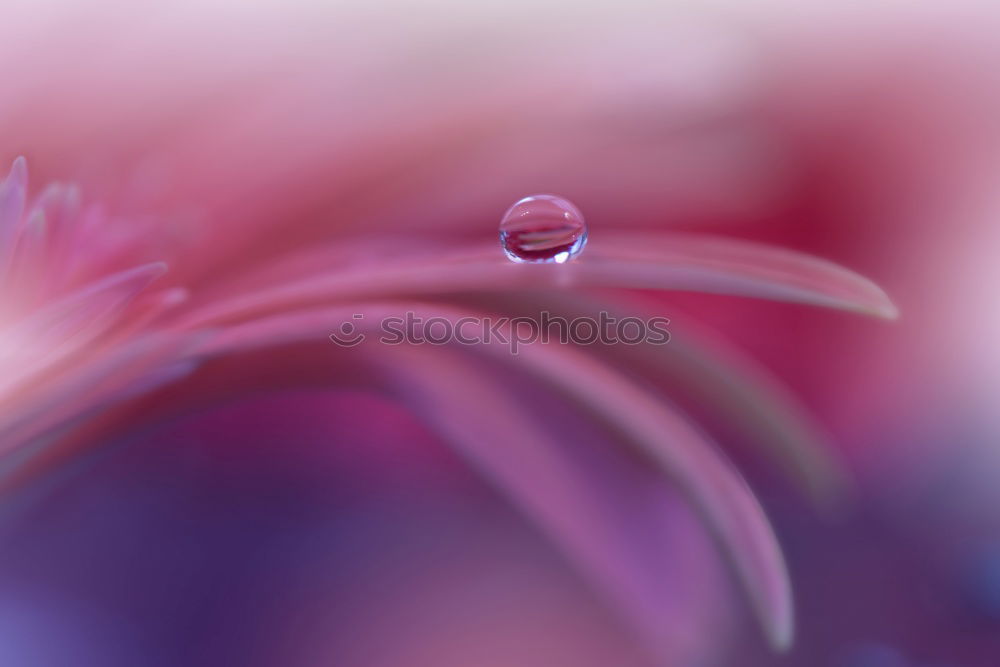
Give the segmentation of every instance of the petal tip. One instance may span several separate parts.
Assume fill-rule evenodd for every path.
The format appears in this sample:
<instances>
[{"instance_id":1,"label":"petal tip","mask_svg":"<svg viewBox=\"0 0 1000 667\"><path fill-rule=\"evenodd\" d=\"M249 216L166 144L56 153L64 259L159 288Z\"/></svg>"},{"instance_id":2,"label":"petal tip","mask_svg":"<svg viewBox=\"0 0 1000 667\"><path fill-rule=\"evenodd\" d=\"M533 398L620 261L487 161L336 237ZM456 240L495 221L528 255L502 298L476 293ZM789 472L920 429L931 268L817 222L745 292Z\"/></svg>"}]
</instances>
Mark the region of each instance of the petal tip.
<instances>
[{"instance_id":1,"label":"petal tip","mask_svg":"<svg viewBox=\"0 0 1000 667\"><path fill-rule=\"evenodd\" d=\"M25 197L27 189L28 175L27 161L22 155L14 159L8 172L5 178L0 181L0 192L17 192L21 198Z\"/></svg>"},{"instance_id":2,"label":"petal tip","mask_svg":"<svg viewBox=\"0 0 1000 667\"><path fill-rule=\"evenodd\" d=\"M768 634L768 639L773 650L779 653L787 653L792 647L794 643L794 622L791 616L787 620L772 628Z\"/></svg>"},{"instance_id":3,"label":"petal tip","mask_svg":"<svg viewBox=\"0 0 1000 667\"><path fill-rule=\"evenodd\" d=\"M27 159L23 156L18 156L13 161L6 180L23 186L27 181L28 170L27 169Z\"/></svg>"},{"instance_id":4,"label":"petal tip","mask_svg":"<svg viewBox=\"0 0 1000 667\"><path fill-rule=\"evenodd\" d=\"M159 278L168 272L169 267L167 263L162 261L156 261L140 267L143 273L151 279Z\"/></svg>"},{"instance_id":5,"label":"petal tip","mask_svg":"<svg viewBox=\"0 0 1000 667\"><path fill-rule=\"evenodd\" d=\"M784 582L782 594L777 597L775 606L767 607L758 607L760 625L769 647L776 653L786 653L793 647L795 636L795 616L793 596L790 581L786 578Z\"/></svg>"},{"instance_id":6,"label":"petal tip","mask_svg":"<svg viewBox=\"0 0 1000 667\"><path fill-rule=\"evenodd\" d=\"M875 316L888 321L894 321L899 319L900 315L900 311L898 307L888 295L886 292L876 285L877 295L875 302L869 312Z\"/></svg>"}]
</instances>

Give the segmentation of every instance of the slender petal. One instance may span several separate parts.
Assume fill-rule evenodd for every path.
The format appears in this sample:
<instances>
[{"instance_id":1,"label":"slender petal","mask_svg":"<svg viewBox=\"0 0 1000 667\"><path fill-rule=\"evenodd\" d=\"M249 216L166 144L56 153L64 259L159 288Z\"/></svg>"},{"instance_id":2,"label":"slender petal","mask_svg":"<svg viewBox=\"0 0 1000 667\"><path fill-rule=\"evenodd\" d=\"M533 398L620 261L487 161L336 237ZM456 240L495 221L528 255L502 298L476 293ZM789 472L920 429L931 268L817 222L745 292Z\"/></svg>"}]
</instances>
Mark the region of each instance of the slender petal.
<instances>
[{"instance_id":1,"label":"slender petal","mask_svg":"<svg viewBox=\"0 0 1000 667\"><path fill-rule=\"evenodd\" d=\"M61 375L58 382L53 382L51 390L19 400L17 407L0 413L0 452L7 453L22 448L53 430L98 408L103 408L142 389L156 386L182 374L177 370L190 370L198 358L190 353L201 336L179 336L167 334L153 334L134 339L108 353L89 360Z\"/></svg>"},{"instance_id":2,"label":"slender petal","mask_svg":"<svg viewBox=\"0 0 1000 667\"><path fill-rule=\"evenodd\" d=\"M832 455L830 443L797 399L768 371L716 334L686 318L682 326L671 326L671 337L668 345L593 345L590 349L616 367L646 379L686 407L685 401L713 418L731 424L736 432L749 439L787 471L791 480L796 483L822 508L833 509L843 502L849 485L848 474ZM634 300L626 305L619 299L614 303L559 290L548 290L538 294L496 294L486 298L469 299L469 306L487 306L504 315L535 317L543 310L571 321L578 317L596 317L600 310L621 320L626 317L662 315L662 307Z\"/></svg>"},{"instance_id":3,"label":"slender petal","mask_svg":"<svg viewBox=\"0 0 1000 667\"><path fill-rule=\"evenodd\" d=\"M21 322L15 328L15 332L33 335L64 337L73 334L76 329L116 312L167 270L163 262L155 262L112 274L85 286L48 305Z\"/></svg>"},{"instance_id":4,"label":"slender petal","mask_svg":"<svg viewBox=\"0 0 1000 667\"><path fill-rule=\"evenodd\" d=\"M152 263L117 273L85 286L34 313L6 331L0 331L5 341L4 360L8 366L6 374L0 380L0 400L5 391L22 383L80 350L85 345L113 327L124 306L153 280L165 272L166 266L162 263Z\"/></svg>"},{"instance_id":5,"label":"slender petal","mask_svg":"<svg viewBox=\"0 0 1000 667\"><path fill-rule=\"evenodd\" d=\"M42 192L33 208L37 212L44 213L48 224L48 236L46 265L47 271L44 279L45 287L56 288L65 285L72 259L78 252L79 248L88 246L88 239L79 237L79 225L80 193L75 185L51 184Z\"/></svg>"},{"instance_id":6,"label":"slender petal","mask_svg":"<svg viewBox=\"0 0 1000 667\"><path fill-rule=\"evenodd\" d=\"M9 174L0 186L0 284L13 252L26 200L27 180L27 167L26 160L22 157L18 157L12 164Z\"/></svg>"},{"instance_id":7,"label":"slender petal","mask_svg":"<svg viewBox=\"0 0 1000 667\"><path fill-rule=\"evenodd\" d=\"M38 210L30 218L18 238L10 263L6 277L6 286L9 297L23 303L30 303L40 296L44 279L42 275L45 265L44 260L48 234L48 224L44 211Z\"/></svg>"},{"instance_id":8,"label":"slender petal","mask_svg":"<svg viewBox=\"0 0 1000 667\"><path fill-rule=\"evenodd\" d=\"M711 292L797 302L850 310L892 319L898 312L883 291L870 281L840 266L802 254L742 241L674 235L663 238L609 235L578 261L562 265L518 265L499 257L497 248L479 249L357 267L336 267L302 279L301 274L290 276L285 282L204 306L182 320L188 326L236 320L296 305L398 297L550 287L610 287Z\"/></svg>"},{"instance_id":9,"label":"slender petal","mask_svg":"<svg viewBox=\"0 0 1000 667\"><path fill-rule=\"evenodd\" d=\"M584 442L544 429L544 415L530 419L530 408L493 383L457 349L440 349L430 354L410 346L383 346L366 350L369 359L402 398L495 485L507 493L521 510L537 522L583 573L627 617L659 654L668 659L698 626L697 614L682 614L666 571L680 548L664 539L674 515L662 511L674 500L667 480L656 477L656 472L629 457L617 455L612 445L591 453Z\"/></svg>"}]
</instances>

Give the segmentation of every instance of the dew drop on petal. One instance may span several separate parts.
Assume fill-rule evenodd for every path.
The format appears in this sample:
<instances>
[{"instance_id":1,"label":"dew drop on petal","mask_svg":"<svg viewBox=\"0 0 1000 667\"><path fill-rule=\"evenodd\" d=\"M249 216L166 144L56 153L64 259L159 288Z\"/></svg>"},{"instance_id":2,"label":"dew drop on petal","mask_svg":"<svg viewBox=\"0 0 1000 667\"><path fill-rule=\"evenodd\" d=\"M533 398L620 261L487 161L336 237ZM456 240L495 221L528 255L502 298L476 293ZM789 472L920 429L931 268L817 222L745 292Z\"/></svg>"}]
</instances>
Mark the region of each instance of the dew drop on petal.
<instances>
[{"instance_id":1,"label":"dew drop on petal","mask_svg":"<svg viewBox=\"0 0 1000 667\"><path fill-rule=\"evenodd\" d=\"M549 194L538 194L522 198L511 206L501 219L499 233L502 249L512 261L520 263L563 263L576 257L582 252L587 240L587 227L582 214L576 206L564 198Z\"/></svg>"}]
</instances>

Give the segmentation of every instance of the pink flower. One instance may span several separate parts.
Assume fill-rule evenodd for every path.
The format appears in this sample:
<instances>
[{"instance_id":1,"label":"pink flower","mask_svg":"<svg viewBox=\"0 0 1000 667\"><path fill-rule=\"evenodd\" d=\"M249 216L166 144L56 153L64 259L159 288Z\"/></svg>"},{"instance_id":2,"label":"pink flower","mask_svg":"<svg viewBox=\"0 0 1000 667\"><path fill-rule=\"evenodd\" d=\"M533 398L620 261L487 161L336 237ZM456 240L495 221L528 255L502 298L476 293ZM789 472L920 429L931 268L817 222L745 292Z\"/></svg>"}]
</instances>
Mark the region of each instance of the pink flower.
<instances>
[{"instance_id":1,"label":"pink flower","mask_svg":"<svg viewBox=\"0 0 1000 667\"><path fill-rule=\"evenodd\" d=\"M8 457L32 444L44 441L56 430L100 408L149 389L177 375L191 363L181 357L184 336L156 332L149 326L187 296L183 289L147 289L168 269L161 255L162 238L147 227L107 217L98 207L81 208L77 189L53 184L29 202L25 159L18 158L0 187L0 290L3 306L0 322L0 358L4 370L0 386L0 430Z\"/></svg>"},{"instance_id":2,"label":"pink flower","mask_svg":"<svg viewBox=\"0 0 1000 667\"><path fill-rule=\"evenodd\" d=\"M3 374L0 383L0 436L9 465L7 485L21 481L98 437L94 434L148 416L137 397L188 376L184 386L196 398L200 366L216 358L320 340L359 314L368 327L403 309L452 319L488 313L535 315L541 308L572 317L610 307L591 291L598 288L697 291L783 300L894 318L894 306L874 283L830 263L787 250L730 239L675 233L600 232L581 259L564 265L515 265L505 260L494 243L444 243L395 235L391 243L358 237L291 252L218 277L211 286L188 295L184 285L160 287L169 262L184 262L184 251L169 250L163 227L126 222L79 203L75 189L55 185L29 202L25 161L18 158L0 190L0 249L3 253ZM339 353L365 370L361 381L378 383L402 399L543 529L588 579L627 616L655 650L665 654L679 639L669 627L673 606L659 595L656 541L647 538L665 529L659 508L676 487L699 512L730 561L773 647L788 647L793 635L792 593L778 543L758 503L737 472L683 413L637 378L666 372L692 391L711 382L701 398L775 447L775 453L821 495L834 474L792 400L745 361L713 368L714 349L691 338L665 348L649 346L632 350L530 344L516 360L498 345L458 348L360 346ZM505 376L476 372L480 363L497 364L531 383L533 395L550 395L577 407L580 419L600 426L593 437L607 446L599 456L574 451L549 424L528 412ZM629 492L637 486L650 489L647 496Z\"/></svg>"}]
</instances>

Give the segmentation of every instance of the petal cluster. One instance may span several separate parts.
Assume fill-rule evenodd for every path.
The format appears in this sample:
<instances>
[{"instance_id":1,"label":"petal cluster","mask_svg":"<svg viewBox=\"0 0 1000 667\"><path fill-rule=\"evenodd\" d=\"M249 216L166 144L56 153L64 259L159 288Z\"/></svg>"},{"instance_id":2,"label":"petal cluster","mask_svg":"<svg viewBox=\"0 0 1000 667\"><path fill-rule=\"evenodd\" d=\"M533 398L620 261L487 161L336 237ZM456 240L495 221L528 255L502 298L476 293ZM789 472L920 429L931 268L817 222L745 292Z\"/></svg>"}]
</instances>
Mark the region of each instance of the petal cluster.
<instances>
[{"instance_id":1,"label":"petal cluster","mask_svg":"<svg viewBox=\"0 0 1000 667\"><path fill-rule=\"evenodd\" d=\"M892 318L896 309L878 286L845 268L795 252L737 240L678 234L604 234L580 260L564 265L516 265L504 260L497 247L473 245L443 250L414 245L382 261L363 238L294 253L239 275L220 276L210 293L190 295L178 286L156 287L173 257L154 257L162 231L83 206L74 187L54 186L30 200L25 162L19 158L0 188L0 437L8 474L45 465L72 429L134 397L189 375L208 360L319 339L360 314L369 326L403 309L453 319L491 313L531 315L541 293L547 309L574 316L605 307L591 288L699 291L796 302ZM662 517L648 510L679 489L700 514L733 567L767 637L776 648L786 648L793 638L793 596L778 542L761 507L735 468L677 403L640 378L651 373L667 375L762 440L772 454L821 495L835 485L836 471L797 404L762 372L730 350L720 363L720 347L694 337L663 348L649 346L633 351L532 344L515 360L500 346L485 344L469 348L366 347L342 351L367 368L366 381L375 381L409 405L546 532L655 647L668 642L668 605L656 595L660 574L645 535L656 532ZM608 443L600 461L579 455L500 380L471 370L478 363L499 364L576 406ZM623 491L641 486L651 493L642 499Z\"/></svg>"}]
</instances>

